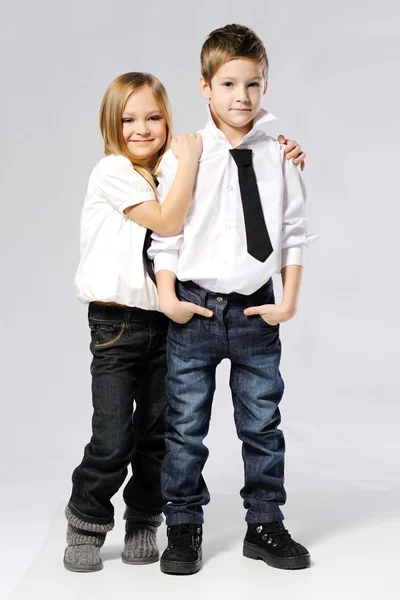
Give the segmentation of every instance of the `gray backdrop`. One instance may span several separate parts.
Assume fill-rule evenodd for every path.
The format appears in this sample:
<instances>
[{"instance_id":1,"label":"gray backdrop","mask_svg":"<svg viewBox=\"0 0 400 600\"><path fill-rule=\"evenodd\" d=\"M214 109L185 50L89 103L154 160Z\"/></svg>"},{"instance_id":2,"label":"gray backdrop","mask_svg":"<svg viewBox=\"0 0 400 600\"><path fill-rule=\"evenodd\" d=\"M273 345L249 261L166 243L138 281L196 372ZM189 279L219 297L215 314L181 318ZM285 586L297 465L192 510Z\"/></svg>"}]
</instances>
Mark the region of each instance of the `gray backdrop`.
<instances>
[{"instance_id":1,"label":"gray backdrop","mask_svg":"<svg viewBox=\"0 0 400 600\"><path fill-rule=\"evenodd\" d=\"M91 405L86 307L75 298L73 279L79 256L79 219L89 172L103 154L98 125L98 110L104 90L115 76L130 70L144 70L156 74L168 88L174 112L175 134L203 127L206 102L198 91L199 51L204 38L212 29L234 21L252 26L265 42L270 62L269 88L264 105L281 119L270 130L297 139L308 153L306 173L311 231L322 234L319 243L308 250L299 312L294 320L282 326L283 353L282 372L287 387L282 409L287 442L287 512L307 530L304 514L314 513L314 531L319 532L397 510L399 453L398 334L399 277L398 262L399 195L398 191L399 89L398 72L400 13L397 2L346 1L335 2L242 0L189 2L77 1L62 2L17 0L1 4L1 211L1 437L1 525L18 548L13 528L22 523L28 531L40 536L58 504L69 499L71 470L79 461L90 434ZM240 446L235 435L228 384L229 363L219 367L206 473L215 502L208 511L220 512L223 494L240 507L237 491L242 481Z\"/></svg>"}]
</instances>

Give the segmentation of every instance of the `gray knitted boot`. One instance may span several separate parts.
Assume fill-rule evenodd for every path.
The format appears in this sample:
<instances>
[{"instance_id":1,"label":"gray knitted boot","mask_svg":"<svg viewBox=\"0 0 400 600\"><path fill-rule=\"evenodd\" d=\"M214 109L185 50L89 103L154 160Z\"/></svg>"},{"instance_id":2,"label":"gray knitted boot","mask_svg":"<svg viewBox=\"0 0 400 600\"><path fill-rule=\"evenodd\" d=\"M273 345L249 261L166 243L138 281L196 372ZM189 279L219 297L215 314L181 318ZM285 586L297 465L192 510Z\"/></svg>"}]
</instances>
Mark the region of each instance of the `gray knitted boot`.
<instances>
[{"instance_id":1,"label":"gray knitted boot","mask_svg":"<svg viewBox=\"0 0 400 600\"><path fill-rule=\"evenodd\" d=\"M64 565L67 570L75 572L93 572L101 570L104 567L100 557L100 549L103 545L106 537L106 533L113 528L114 522L105 525L101 524L88 523L74 515L67 506L65 511L65 515L68 521L67 532L67 547L64 554Z\"/></svg>"},{"instance_id":2,"label":"gray knitted boot","mask_svg":"<svg viewBox=\"0 0 400 600\"><path fill-rule=\"evenodd\" d=\"M127 506L123 517L126 521L126 529L124 550L121 555L122 561L127 564L138 565L148 564L156 562L159 558L156 542L156 532L162 521L162 515L152 515L141 513Z\"/></svg>"}]
</instances>

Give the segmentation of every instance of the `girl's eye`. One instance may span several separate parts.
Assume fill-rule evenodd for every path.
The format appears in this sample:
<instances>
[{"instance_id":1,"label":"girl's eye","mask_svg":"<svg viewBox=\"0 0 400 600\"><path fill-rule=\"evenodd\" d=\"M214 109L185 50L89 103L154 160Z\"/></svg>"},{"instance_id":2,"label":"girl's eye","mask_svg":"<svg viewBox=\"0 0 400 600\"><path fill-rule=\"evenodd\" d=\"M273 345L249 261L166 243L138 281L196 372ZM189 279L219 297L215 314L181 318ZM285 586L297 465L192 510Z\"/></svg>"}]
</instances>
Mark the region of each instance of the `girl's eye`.
<instances>
[{"instance_id":1,"label":"girl's eye","mask_svg":"<svg viewBox=\"0 0 400 600\"><path fill-rule=\"evenodd\" d=\"M129 123L133 121L134 120L130 118L126 118L121 121L124 123Z\"/></svg>"},{"instance_id":2,"label":"girl's eye","mask_svg":"<svg viewBox=\"0 0 400 600\"><path fill-rule=\"evenodd\" d=\"M257 82L253 82L249 84L249 87L258 87L261 85Z\"/></svg>"},{"instance_id":3,"label":"girl's eye","mask_svg":"<svg viewBox=\"0 0 400 600\"><path fill-rule=\"evenodd\" d=\"M161 117L159 116L153 116L149 118L151 119L149 120L157 121L161 120Z\"/></svg>"}]
</instances>

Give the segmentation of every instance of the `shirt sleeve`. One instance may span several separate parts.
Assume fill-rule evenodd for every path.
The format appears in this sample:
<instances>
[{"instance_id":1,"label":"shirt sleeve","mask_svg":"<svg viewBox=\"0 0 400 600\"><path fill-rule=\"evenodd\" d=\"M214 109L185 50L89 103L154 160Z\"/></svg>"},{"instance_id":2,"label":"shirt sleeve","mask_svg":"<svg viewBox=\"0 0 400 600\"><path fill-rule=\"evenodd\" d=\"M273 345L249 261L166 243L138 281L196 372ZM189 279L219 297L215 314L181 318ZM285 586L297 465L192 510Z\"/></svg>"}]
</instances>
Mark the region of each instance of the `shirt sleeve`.
<instances>
[{"instance_id":1,"label":"shirt sleeve","mask_svg":"<svg viewBox=\"0 0 400 600\"><path fill-rule=\"evenodd\" d=\"M151 186L133 167L130 161L125 156L109 156L100 161L97 169L94 174L94 179L93 184L102 197L106 200L118 211L123 214L125 209L148 200L155 200L154 192Z\"/></svg>"},{"instance_id":2,"label":"shirt sleeve","mask_svg":"<svg viewBox=\"0 0 400 600\"><path fill-rule=\"evenodd\" d=\"M316 241L317 235L307 235L309 221L306 216L305 206L306 204L306 190L304 180L300 170L300 166L296 167L293 163L283 158L283 210L282 233L282 245L281 268L291 265L303 265L304 249Z\"/></svg>"},{"instance_id":3,"label":"shirt sleeve","mask_svg":"<svg viewBox=\"0 0 400 600\"><path fill-rule=\"evenodd\" d=\"M156 233L152 233L152 242L150 247L148 250L148 255L150 259L154 261L154 269L155 273L161 270L167 270L172 271L176 276L178 272L178 263L179 251L183 243L184 236L182 230L178 235L166 237Z\"/></svg>"},{"instance_id":4,"label":"shirt sleeve","mask_svg":"<svg viewBox=\"0 0 400 600\"><path fill-rule=\"evenodd\" d=\"M149 258L154 261L154 269L155 273L161 270L167 270L172 271L176 276L178 269L178 261L179 251L183 243L183 231L175 236L165 236L155 233L152 234L152 242L148 252ZM178 165L178 160L170 149L164 156L160 164L159 186L157 187L158 198L161 204L165 201L174 181Z\"/></svg>"}]
</instances>

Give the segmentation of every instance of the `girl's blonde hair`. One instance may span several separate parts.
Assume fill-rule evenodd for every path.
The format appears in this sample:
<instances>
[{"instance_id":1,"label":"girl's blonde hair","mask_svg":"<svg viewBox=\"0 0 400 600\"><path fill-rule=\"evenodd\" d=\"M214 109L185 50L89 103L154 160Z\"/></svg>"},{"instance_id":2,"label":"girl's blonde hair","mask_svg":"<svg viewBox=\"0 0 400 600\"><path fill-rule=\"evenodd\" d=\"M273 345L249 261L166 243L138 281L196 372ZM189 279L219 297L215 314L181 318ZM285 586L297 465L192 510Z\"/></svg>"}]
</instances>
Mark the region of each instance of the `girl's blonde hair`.
<instances>
[{"instance_id":1,"label":"girl's blonde hair","mask_svg":"<svg viewBox=\"0 0 400 600\"><path fill-rule=\"evenodd\" d=\"M106 155L115 154L124 156L129 159L134 167L148 182L156 194L156 189L153 177L157 175L157 170L163 155L168 148L172 137L172 118L170 105L167 93L161 82L155 77L149 73L131 72L122 75L113 80L109 86L103 98L100 110L100 128L104 143L104 150ZM127 100L132 93L140 90L147 85L152 91L160 111L166 123L166 141L151 162L134 158L130 154L127 146L123 137L122 117Z\"/></svg>"}]
</instances>

